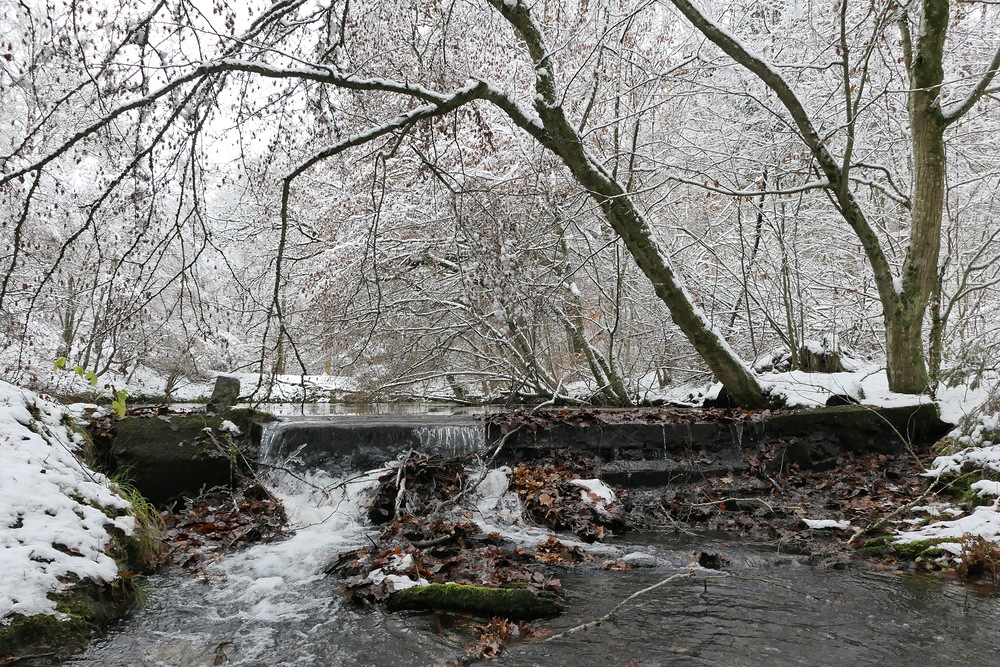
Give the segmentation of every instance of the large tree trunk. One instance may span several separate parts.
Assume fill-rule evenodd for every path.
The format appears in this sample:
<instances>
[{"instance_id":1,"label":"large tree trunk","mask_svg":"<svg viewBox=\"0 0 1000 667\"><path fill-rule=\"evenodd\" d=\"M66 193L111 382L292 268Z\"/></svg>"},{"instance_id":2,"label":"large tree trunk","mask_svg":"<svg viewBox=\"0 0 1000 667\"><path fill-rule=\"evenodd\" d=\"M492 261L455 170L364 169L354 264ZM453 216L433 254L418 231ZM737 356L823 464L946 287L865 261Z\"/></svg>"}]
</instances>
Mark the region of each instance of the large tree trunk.
<instances>
[{"instance_id":1,"label":"large tree trunk","mask_svg":"<svg viewBox=\"0 0 1000 667\"><path fill-rule=\"evenodd\" d=\"M882 303L885 309L888 383L891 390L904 393L924 393L930 389L922 334L926 310L937 281L946 176L945 124L940 98L943 79L943 53L949 18L949 0L923 0L921 22L915 45L909 49L908 29L903 28L907 64L910 74L908 103L914 171L913 176L910 245L904 262L901 279L901 290L892 303Z\"/></svg>"},{"instance_id":2,"label":"large tree trunk","mask_svg":"<svg viewBox=\"0 0 1000 667\"><path fill-rule=\"evenodd\" d=\"M540 30L526 5L498 0L488 0L520 34L535 64L536 80L535 109L542 123L540 127L504 94L489 97L516 122L562 160L575 179L599 205L611 226L622 240L638 266L650 281L656 294L667 307L673 320L736 402L745 407L766 407L770 401L751 370L714 329L677 278L665 253L655 241L651 227L628 193L600 163L588 153L579 134L568 121L559 100L553 63Z\"/></svg>"}]
</instances>

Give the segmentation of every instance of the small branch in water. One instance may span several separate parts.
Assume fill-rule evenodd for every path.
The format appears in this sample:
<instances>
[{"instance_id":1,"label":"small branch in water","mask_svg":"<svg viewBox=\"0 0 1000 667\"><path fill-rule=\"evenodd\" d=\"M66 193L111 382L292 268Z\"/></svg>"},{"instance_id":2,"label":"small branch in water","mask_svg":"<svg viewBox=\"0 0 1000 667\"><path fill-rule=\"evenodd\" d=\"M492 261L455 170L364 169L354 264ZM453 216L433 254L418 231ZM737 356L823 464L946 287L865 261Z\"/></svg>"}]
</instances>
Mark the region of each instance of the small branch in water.
<instances>
[{"instance_id":1,"label":"small branch in water","mask_svg":"<svg viewBox=\"0 0 1000 667\"><path fill-rule=\"evenodd\" d=\"M410 543L414 548L423 549L444 544L454 539L455 534L453 531L433 539L421 541L410 541Z\"/></svg>"},{"instance_id":2,"label":"small branch in water","mask_svg":"<svg viewBox=\"0 0 1000 667\"><path fill-rule=\"evenodd\" d=\"M552 641L580 631L595 627L611 619L626 605L637 597L680 579L693 577L696 573L695 569L687 572L675 574L659 582L632 594L620 602L607 614L596 620L581 624L565 631L548 637L545 641Z\"/></svg>"},{"instance_id":3,"label":"small branch in water","mask_svg":"<svg viewBox=\"0 0 1000 667\"><path fill-rule=\"evenodd\" d=\"M434 508L433 514L437 514L448 504L455 504L466 495L476 490L486 478L488 470L500 453L510 437L522 429L522 426L518 426L513 429L502 436L496 445L490 458L486 461L482 462L480 475L478 481L464 489L453 497L442 501ZM486 453L492 445L484 449L482 453ZM458 460L465 457L455 457Z\"/></svg>"}]
</instances>

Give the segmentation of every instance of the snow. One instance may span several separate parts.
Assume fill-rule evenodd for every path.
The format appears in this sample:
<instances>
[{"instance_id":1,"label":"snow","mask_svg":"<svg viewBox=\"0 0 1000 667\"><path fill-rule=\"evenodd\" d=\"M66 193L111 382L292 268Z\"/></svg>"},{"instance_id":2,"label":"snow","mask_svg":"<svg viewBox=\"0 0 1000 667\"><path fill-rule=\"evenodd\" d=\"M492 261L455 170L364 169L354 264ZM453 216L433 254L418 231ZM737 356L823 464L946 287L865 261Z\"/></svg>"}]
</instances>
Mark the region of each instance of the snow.
<instances>
[{"instance_id":1,"label":"snow","mask_svg":"<svg viewBox=\"0 0 1000 667\"><path fill-rule=\"evenodd\" d=\"M980 537L994 543L1000 543L1000 514L996 500L992 505L978 507L968 515L952 520L934 522L926 526L897 534L896 541L903 544L923 540L949 540L960 541L973 537Z\"/></svg>"},{"instance_id":2,"label":"snow","mask_svg":"<svg viewBox=\"0 0 1000 667\"><path fill-rule=\"evenodd\" d=\"M110 490L107 478L89 469L78 457L83 439L64 424L67 410L31 392L0 381L0 626L10 621L12 615L57 614L54 602L47 595L65 590L68 586L63 581L70 575L97 582L110 582L118 575L117 564L107 553L111 541L110 528L130 533L134 526L133 518L125 516L111 518L106 513L121 514L129 508L128 502Z\"/></svg>"},{"instance_id":3,"label":"snow","mask_svg":"<svg viewBox=\"0 0 1000 667\"><path fill-rule=\"evenodd\" d=\"M970 511L944 505L918 509L926 510L939 519L928 524L911 529L903 522L895 536L896 542L907 543L922 540L938 540L936 546L959 558L963 553L967 539L977 537L1000 545L1000 482L995 479L1000 471L1000 443L994 442L1000 435L1000 413L995 412L997 405L995 378L990 378L990 382L973 389L965 387L942 388L938 393L942 414L960 424L949 436L963 448L956 452L936 457L923 475L936 481L943 481L962 474L979 472L984 478L970 483L970 488L979 497L991 501Z\"/></svg>"},{"instance_id":4,"label":"snow","mask_svg":"<svg viewBox=\"0 0 1000 667\"><path fill-rule=\"evenodd\" d=\"M922 473L924 476L937 478L949 474L959 474L966 465L976 468L994 470L1000 472L1000 445L992 445L987 441L986 446L964 449L956 454L941 456L934 459L930 468Z\"/></svg>"},{"instance_id":5,"label":"snow","mask_svg":"<svg viewBox=\"0 0 1000 667\"><path fill-rule=\"evenodd\" d=\"M234 436L238 436L241 435L241 431L236 424L229 420L223 420L219 427L220 432L229 433Z\"/></svg>"},{"instance_id":6,"label":"snow","mask_svg":"<svg viewBox=\"0 0 1000 667\"><path fill-rule=\"evenodd\" d=\"M842 530L850 528L851 524L848 520L815 519L814 519L803 519L803 521L810 529L840 529Z\"/></svg>"},{"instance_id":7,"label":"snow","mask_svg":"<svg viewBox=\"0 0 1000 667\"><path fill-rule=\"evenodd\" d=\"M604 506L612 504L616 498L614 491L599 479L573 479L568 483L582 487L581 492L581 497L583 501L589 504L596 504L600 506Z\"/></svg>"}]
</instances>

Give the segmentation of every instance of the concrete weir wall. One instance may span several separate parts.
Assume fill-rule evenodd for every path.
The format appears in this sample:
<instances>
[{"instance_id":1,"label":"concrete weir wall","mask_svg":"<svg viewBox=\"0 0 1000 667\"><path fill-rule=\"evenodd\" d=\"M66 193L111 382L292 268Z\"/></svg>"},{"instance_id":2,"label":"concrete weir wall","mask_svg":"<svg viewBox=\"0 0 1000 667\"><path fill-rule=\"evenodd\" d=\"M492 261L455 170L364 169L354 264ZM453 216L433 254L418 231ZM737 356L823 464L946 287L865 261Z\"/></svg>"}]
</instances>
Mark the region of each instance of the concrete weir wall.
<instances>
[{"instance_id":1,"label":"concrete weir wall","mask_svg":"<svg viewBox=\"0 0 1000 667\"><path fill-rule=\"evenodd\" d=\"M852 405L826 408L766 412L677 410L641 411L590 411L583 420L576 413L564 411L545 414L511 413L493 416L487 424L487 441L495 441L508 433L505 447L516 456L529 457L550 448L568 448L591 453L603 462L602 479L627 486L654 486L744 472L758 464L775 470L795 465L805 468L832 466L835 458L849 452L857 454L903 452L910 446L932 443L947 433L952 426L941 421L934 404L884 408Z\"/></svg>"},{"instance_id":2,"label":"concrete weir wall","mask_svg":"<svg viewBox=\"0 0 1000 667\"><path fill-rule=\"evenodd\" d=\"M260 443L261 462L323 469L336 476L372 469L411 451L450 457L478 452L490 455L502 440L501 461L532 460L552 449L568 449L590 455L599 462L599 474L608 481L628 486L653 486L728 475L766 466L772 470L794 465L802 467L834 466L836 457L846 452L904 452L908 446L936 441L951 427L941 422L933 404L895 408L839 407L808 410L751 413L737 410L580 410L518 411L492 415L477 421L468 416L341 417L321 419L292 418L265 426ZM215 485L225 485L234 481L234 462L227 454L231 437L220 416L193 414L164 417L129 417L119 421L110 454L112 465L131 470L137 487L151 499L161 504ZM244 452L254 452L260 428L253 412L227 412L228 419L238 419L240 435L231 441Z\"/></svg>"},{"instance_id":3,"label":"concrete weir wall","mask_svg":"<svg viewBox=\"0 0 1000 667\"><path fill-rule=\"evenodd\" d=\"M292 459L293 464L309 468L319 468L336 475L373 469L411 450L448 457L479 451L485 444L483 425L467 417L374 417L369 416L320 419L293 419L270 425L261 448L261 457L264 462Z\"/></svg>"}]
</instances>

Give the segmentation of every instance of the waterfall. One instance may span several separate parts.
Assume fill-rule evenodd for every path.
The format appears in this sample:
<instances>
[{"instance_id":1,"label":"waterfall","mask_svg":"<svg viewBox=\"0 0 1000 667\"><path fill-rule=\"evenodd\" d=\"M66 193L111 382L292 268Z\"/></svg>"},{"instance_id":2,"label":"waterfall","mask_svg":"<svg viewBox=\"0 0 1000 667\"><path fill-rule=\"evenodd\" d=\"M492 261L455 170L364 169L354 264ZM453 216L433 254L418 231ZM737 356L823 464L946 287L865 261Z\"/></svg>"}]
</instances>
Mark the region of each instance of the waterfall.
<instances>
[{"instance_id":1,"label":"waterfall","mask_svg":"<svg viewBox=\"0 0 1000 667\"><path fill-rule=\"evenodd\" d=\"M334 476L376 468L410 450L449 457L480 451L485 447L485 427L469 418L409 418L389 417L342 418L322 419L291 419L267 425L262 437L260 459L264 464L282 461L301 469L322 470Z\"/></svg>"},{"instance_id":2,"label":"waterfall","mask_svg":"<svg viewBox=\"0 0 1000 667\"><path fill-rule=\"evenodd\" d=\"M420 451L437 453L447 456L455 456L483 450L486 444L485 429L481 424L451 424L449 425L423 426L417 428L414 432L420 445L414 448Z\"/></svg>"}]
</instances>

